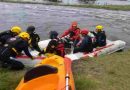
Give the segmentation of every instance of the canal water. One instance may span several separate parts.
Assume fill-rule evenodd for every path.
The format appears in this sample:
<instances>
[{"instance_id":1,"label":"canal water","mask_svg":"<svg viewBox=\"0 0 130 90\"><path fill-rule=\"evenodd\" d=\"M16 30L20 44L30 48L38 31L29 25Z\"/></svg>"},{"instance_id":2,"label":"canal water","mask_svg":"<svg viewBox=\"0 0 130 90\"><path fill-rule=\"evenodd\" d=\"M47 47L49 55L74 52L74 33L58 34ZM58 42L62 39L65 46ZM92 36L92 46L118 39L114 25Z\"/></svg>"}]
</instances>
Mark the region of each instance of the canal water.
<instances>
[{"instance_id":1,"label":"canal water","mask_svg":"<svg viewBox=\"0 0 130 90\"><path fill-rule=\"evenodd\" d=\"M123 40L127 42L127 48L130 48L130 11L117 11L100 9L84 8L76 8L72 7L56 6L47 5L35 4L26 4L8 3L0 3L0 31L2 31L10 29L10 27L14 25L18 25L22 27L24 31L26 30L27 26L32 25L36 26L36 32L40 35L41 39L41 40L49 38L48 37L48 32L52 30L56 30L57 31L61 34L65 30L69 28L72 21L77 21L81 29L83 28L87 28L92 31L93 30L95 30L95 26L99 24L101 24L103 25L107 35L107 38L111 40Z\"/></svg>"}]
</instances>

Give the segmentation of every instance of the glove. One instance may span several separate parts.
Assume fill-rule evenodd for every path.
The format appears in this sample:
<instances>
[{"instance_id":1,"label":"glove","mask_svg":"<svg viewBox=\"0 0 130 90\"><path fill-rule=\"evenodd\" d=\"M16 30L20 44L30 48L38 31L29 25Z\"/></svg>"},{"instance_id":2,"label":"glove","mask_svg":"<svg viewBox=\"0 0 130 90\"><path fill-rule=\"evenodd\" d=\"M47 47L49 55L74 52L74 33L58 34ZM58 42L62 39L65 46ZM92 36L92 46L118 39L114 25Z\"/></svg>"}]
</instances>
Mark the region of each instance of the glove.
<instances>
[{"instance_id":1,"label":"glove","mask_svg":"<svg viewBox=\"0 0 130 90\"><path fill-rule=\"evenodd\" d=\"M34 60L36 58L32 56L31 59L32 60Z\"/></svg>"}]
</instances>

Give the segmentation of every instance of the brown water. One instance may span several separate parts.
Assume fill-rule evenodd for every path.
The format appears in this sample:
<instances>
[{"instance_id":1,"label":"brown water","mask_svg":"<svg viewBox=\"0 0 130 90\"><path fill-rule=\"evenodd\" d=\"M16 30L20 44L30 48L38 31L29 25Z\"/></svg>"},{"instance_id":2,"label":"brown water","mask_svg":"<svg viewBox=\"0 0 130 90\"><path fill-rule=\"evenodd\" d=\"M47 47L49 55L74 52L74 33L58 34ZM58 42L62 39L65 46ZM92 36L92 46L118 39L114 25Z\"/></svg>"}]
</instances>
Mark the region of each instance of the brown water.
<instances>
[{"instance_id":1,"label":"brown water","mask_svg":"<svg viewBox=\"0 0 130 90\"><path fill-rule=\"evenodd\" d=\"M77 21L78 21L80 29L81 28L87 28L91 30L94 30L96 25L101 24L104 26L104 30L106 31L108 39L112 40L116 40L118 39L123 40L127 42L127 48L129 48L130 46L130 11L116 11L100 9L84 8L65 7L61 6L54 6L34 4L25 4L7 3L0 3L0 30L3 31L8 29L12 26L14 25L18 25L22 27L24 31L26 29L28 25L32 25L36 26L36 32L38 32L42 40L43 39L47 39L48 35L48 32L51 30L55 30L61 33L68 28L69 28L71 22L76 20Z\"/></svg>"}]
</instances>

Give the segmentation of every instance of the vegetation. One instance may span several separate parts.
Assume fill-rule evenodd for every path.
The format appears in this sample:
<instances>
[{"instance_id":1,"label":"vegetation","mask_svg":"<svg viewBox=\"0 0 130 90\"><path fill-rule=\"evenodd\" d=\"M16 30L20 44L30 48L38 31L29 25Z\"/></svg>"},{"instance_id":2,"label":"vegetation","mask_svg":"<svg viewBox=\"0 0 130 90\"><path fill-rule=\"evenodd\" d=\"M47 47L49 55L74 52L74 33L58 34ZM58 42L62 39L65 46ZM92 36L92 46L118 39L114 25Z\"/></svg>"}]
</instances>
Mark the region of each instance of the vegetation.
<instances>
[{"instance_id":1,"label":"vegetation","mask_svg":"<svg viewBox=\"0 0 130 90\"><path fill-rule=\"evenodd\" d=\"M113 10L117 10L130 11L130 5L93 5L89 4L91 5L63 5L66 6L79 7L87 8L91 8L102 9Z\"/></svg>"},{"instance_id":2,"label":"vegetation","mask_svg":"<svg viewBox=\"0 0 130 90\"><path fill-rule=\"evenodd\" d=\"M79 60L73 62L73 72L75 80L75 82L77 90L129 90L130 86L130 51L126 52L120 53L116 53L111 55L103 56L96 58L83 59Z\"/></svg>"},{"instance_id":3,"label":"vegetation","mask_svg":"<svg viewBox=\"0 0 130 90\"><path fill-rule=\"evenodd\" d=\"M0 90L15 90L15 88L18 84L25 73L26 70L18 71L12 71L5 69L0 68Z\"/></svg>"},{"instance_id":4,"label":"vegetation","mask_svg":"<svg viewBox=\"0 0 130 90\"><path fill-rule=\"evenodd\" d=\"M77 5L68 5L60 4L57 2L44 3L40 2L36 2L24 1L13 1L7 0L3 0L3 2L7 2L20 3L24 3L37 4L51 5L62 6L67 6L76 7L87 8L91 8L102 9L113 10L117 10L130 11L130 5L97 5L91 4ZM55 1L57 0L53 0ZM51 1L52 0L50 0L50 1Z\"/></svg>"}]
</instances>

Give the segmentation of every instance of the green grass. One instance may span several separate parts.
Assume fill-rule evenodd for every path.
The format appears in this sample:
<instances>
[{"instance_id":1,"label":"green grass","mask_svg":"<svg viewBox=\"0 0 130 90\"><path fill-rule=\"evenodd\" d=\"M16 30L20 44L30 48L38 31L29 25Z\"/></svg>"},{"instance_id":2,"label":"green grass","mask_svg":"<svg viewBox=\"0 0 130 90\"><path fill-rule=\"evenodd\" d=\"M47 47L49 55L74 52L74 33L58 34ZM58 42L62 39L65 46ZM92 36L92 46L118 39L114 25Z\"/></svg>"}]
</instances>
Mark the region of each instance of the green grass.
<instances>
[{"instance_id":1,"label":"green grass","mask_svg":"<svg viewBox=\"0 0 130 90\"><path fill-rule=\"evenodd\" d=\"M74 5L64 4L66 5L62 4L58 4L57 2L43 3L36 2L22 1L14 1L6 0L3 2L7 2L11 3L9 2L16 3L22 3L35 4L40 4L49 5L62 6L67 6L76 7L87 8L91 8L102 9L113 10L117 10L130 11L130 5L95 5L91 4L79 5Z\"/></svg>"},{"instance_id":2,"label":"green grass","mask_svg":"<svg viewBox=\"0 0 130 90\"><path fill-rule=\"evenodd\" d=\"M26 70L16 71L12 71L5 69L1 69L0 67L0 90L15 90L15 88L18 84L23 76Z\"/></svg>"},{"instance_id":3,"label":"green grass","mask_svg":"<svg viewBox=\"0 0 130 90\"><path fill-rule=\"evenodd\" d=\"M78 61L74 61L73 64L73 72L76 84L76 86L77 90L129 90L130 88L130 51L127 52L117 53L111 55L103 56L97 58L83 59Z\"/></svg>"},{"instance_id":4,"label":"green grass","mask_svg":"<svg viewBox=\"0 0 130 90\"><path fill-rule=\"evenodd\" d=\"M76 90L130 90L130 51L125 51L127 52L116 53L109 55L101 56L96 58L92 58L86 59L84 58L80 60L74 61L72 64L73 73L75 81ZM24 74L26 70L18 71L12 71L5 69L1 69L0 67L0 90L14 90L20 81Z\"/></svg>"},{"instance_id":5,"label":"green grass","mask_svg":"<svg viewBox=\"0 0 130 90\"><path fill-rule=\"evenodd\" d=\"M77 7L90 8L102 9L113 10L117 10L130 11L130 5L64 5L67 6Z\"/></svg>"}]
</instances>

